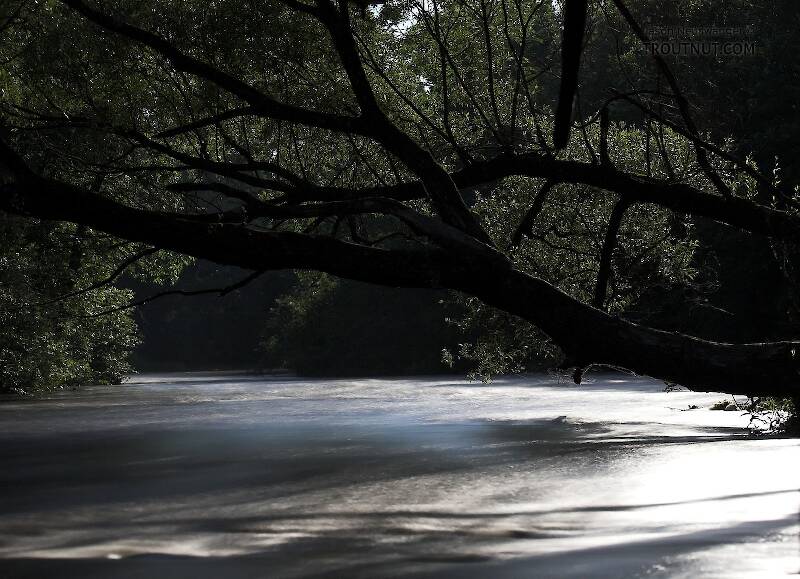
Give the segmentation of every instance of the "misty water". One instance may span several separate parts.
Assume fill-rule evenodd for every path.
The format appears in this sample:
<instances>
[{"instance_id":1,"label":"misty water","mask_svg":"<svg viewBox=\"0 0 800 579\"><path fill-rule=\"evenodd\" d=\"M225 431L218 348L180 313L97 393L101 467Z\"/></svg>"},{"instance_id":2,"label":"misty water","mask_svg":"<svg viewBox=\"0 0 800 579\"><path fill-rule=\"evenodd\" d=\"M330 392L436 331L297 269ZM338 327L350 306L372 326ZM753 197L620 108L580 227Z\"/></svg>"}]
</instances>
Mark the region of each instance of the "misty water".
<instances>
[{"instance_id":1,"label":"misty water","mask_svg":"<svg viewBox=\"0 0 800 579\"><path fill-rule=\"evenodd\" d=\"M220 374L137 376L120 387L92 387L35 400L10 400L0 404L0 577L514 577L753 577L784 577L800 570L798 510L800 506L800 441L796 439L748 438L746 415L707 409L723 395L664 391L664 383L619 375L594 375L580 387L546 375L473 383L460 378L321 380Z\"/></svg>"}]
</instances>

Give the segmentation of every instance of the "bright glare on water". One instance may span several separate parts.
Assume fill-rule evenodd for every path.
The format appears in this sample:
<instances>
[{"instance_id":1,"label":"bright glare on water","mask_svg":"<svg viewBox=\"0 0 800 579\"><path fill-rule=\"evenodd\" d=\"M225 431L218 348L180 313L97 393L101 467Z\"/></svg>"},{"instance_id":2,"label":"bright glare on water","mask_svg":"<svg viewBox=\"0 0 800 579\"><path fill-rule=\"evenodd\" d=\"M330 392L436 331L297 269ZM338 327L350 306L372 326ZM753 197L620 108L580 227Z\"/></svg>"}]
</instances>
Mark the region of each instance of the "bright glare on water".
<instances>
[{"instance_id":1,"label":"bright glare on water","mask_svg":"<svg viewBox=\"0 0 800 579\"><path fill-rule=\"evenodd\" d=\"M595 375L580 387L542 375L500 380L488 385L451 378L320 380L216 374L140 375L122 387L95 387L42 399L0 403L0 577L422 577L607 577L754 578L785 577L799 572L800 440L748 438L743 413L708 410L723 395L664 391L663 383L617 375Z\"/></svg>"}]
</instances>

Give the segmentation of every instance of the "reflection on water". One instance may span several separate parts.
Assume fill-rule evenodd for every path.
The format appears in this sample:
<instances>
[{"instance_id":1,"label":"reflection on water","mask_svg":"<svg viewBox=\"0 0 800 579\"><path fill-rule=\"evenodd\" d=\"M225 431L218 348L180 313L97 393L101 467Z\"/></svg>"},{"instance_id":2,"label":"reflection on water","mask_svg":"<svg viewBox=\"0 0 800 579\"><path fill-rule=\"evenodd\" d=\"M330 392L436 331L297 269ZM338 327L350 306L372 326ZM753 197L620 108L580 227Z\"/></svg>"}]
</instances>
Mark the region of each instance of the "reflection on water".
<instances>
[{"instance_id":1,"label":"reflection on water","mask_svg":"<svg viewBox=\"0 0 800 579\"><path fill-rule=\"evenodd\" d=\"M122 388L95 388L36 401L10 401L0 405L0 558L0 577L391 577L780 577L800 569L797 538L800 473L797 439L753 440L745 436L746 416L706 410L721 395L664 391L658 382L615 376L596 376L592 383L576 387L543 376L503 380L487 385L440 379L315 381L214 374L140 377Z\"/></svg>"}]
</instances>

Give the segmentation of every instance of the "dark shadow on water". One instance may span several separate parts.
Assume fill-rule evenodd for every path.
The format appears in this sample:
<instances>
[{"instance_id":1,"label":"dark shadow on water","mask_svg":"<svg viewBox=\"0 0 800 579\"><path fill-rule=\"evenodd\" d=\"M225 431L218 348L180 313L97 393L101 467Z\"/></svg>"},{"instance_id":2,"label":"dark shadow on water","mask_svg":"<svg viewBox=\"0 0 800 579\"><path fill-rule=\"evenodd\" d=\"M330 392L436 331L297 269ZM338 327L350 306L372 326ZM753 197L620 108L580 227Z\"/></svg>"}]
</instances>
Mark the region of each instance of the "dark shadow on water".
<instances>
[{"instance_id":1,"label":"dark shadow on water","mask_svg":"<svg viewBox=\"0 0 800 579\"><path fill-rule=\"evenodd\" d=\"M739 430L725 434L684 437L605 437L613 429L607 424L575 423L560 419L522 422L508 421L479 421L456 424L427 424L407 423L355 427L283 424L256 428L127 429L63 435L0 437L0 512L42 514L55 509L99 506L130 501L167 501L173 498L189 499L193 494L245 490L262 501L316 490L330 491L350 484L404 479L427 474L468 472L508 464L535 468L539 460L592 454L596 468L633 448L645 445L710 443L740 439Z\"/></svg>"},{"instance_id":2,"label":"dark shadow on water","mask_svg":"<svg viewBox=\"0 0 800 579\"><path fill-rule=\"evenodd\" d=\"M136 555L116 560L100 558L86 559L5 559L0 574L4 579L39 579L43 577L57 577L65 579L152 579L160 576L175 579L276 579L286 577L317 579L410 577L416 579L526 579L533 578L598 579L649 576L654 565L661 562L667 574L654 575L664 577L685 571L692 553L715 547L762 539L796 524L796 516L778 519L746 522L719 529L698 531L633 541L621 544L588 547L550 553L497 560L484 556L458 552L447 553L435 551L435 541L426 549L418 545L390 550L377 548L362 539L343 536L311 538L283 548L265 550L258 554L221 557L200 557L153 555Z\"/></svg>"},{"instance_id":3,"label":"dark shadow on water","mask_svg":"<svg viewBox=\"0 0 800 579\"><path fill-rule=\"evenodd\" d=\"M500 579L527 579L531 577L614 579L625 577L659 576L666 577L680 574L682 564L690 568L690 561L676 562L676 558L717 546L736 544L745 540L762 540L770 535L797 524L797 516L788 516L780 519L744 522L720 529L705 530L636 541L617 545L590 547L515 559L508 561L469 566L455 565L433 571L426 570L403 572L404 576L420 579L475 579L489 577ZM652 566L660 560L668 574L655 575L650 573ZM369 576L354 572L352 577ZM731 565L735 565L735 560L730 560Z\"/></svg>"}]
</instances>

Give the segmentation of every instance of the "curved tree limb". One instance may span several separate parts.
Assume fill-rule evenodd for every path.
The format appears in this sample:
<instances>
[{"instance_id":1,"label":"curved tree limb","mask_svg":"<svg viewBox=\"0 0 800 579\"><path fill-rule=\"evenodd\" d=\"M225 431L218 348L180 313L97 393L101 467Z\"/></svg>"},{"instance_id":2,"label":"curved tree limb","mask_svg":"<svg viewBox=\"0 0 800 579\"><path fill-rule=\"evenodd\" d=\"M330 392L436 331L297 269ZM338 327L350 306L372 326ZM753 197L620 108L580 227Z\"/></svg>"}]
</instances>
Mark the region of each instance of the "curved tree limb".
<instances>
[{"instance_id":1,"label":"curved tree limb","mask_svg":"<svg viewBox=\"0 0 800 579\"><path fill-rule=\"evenodd\" d=\"M256 270L247 275L238 281L225 287L209 288L198 290L166 290L129 303L124 305L104 310L87 315L77 316L81 318L95 318L145 305L153 301L166 297L175 295L184 296L193 296L213 294L223 297L235 291L244 287L265 273L264 271Z\"/></svg>"},{"instance_id":2,"label":"curved tree limb","mask_svg":"<svg viewBox=\"0 0 800 579\"><path fill-rule=\"evenodd\" d=\"M317 111L283 103L265 94L239 79L211 65L186 54L160 36L124 22L120 22L105 13L91 7L81 0L60 0L65 4L92 22L106 30L120 35L150 48L168 60L177 70L193 74L214 84L247 102L256 114L273 119L293 122L337 131L364 134L369 132L369 128L362 119Z\"/></svg>"},{"instance_id":3,"label":"curved tree limb","mask_svg":"<svg viewBox=\"0 0 800 579\"><path fill-rule=\"evenodd\" d=\"M440 287L465 292L533 323L548 335L577 365L606 364L676 382L697 390L716 390L745 395L797 395L800 365L797 356L798 342L739 344L719 343L644 327L609 315L572 298L546 282L509 267L480 259L471 250L454 253L432 248L420 250L389 250L372 248L333 239L287 232L259 232L237 225L198 223L126 206L71 185L26 174L0 185L0 209L22 215L79 223L119 237L217 262L257 271L292 268L321 270L345 278L398 287Z\"/></svg>"},{"instance_id":4,"label":"curved tree limb","mask_svg":"<svg viewBox=\"0 0 800 579\"><path fill-rule=\"evenodd\" d=\"M622 171L615 168L577 161L555 159L537 153L509 156L499 156L483 162L478 162L450 174L453 181L461 189L493 183L509 176L524 176L551 179L556 183L569 183L587 185L615 193L632 202L649 203L678 212L705 218L761 236L790 240L800 240L800 215L768 207L743 198L727 198L706 192L685 183L677 183ZM424 198L424 190L420 182L408 182L397 185L359 189L317 188L306 192L315 199L330 199L381 196L403 201Z\"/></svg>"}]
</instances>

